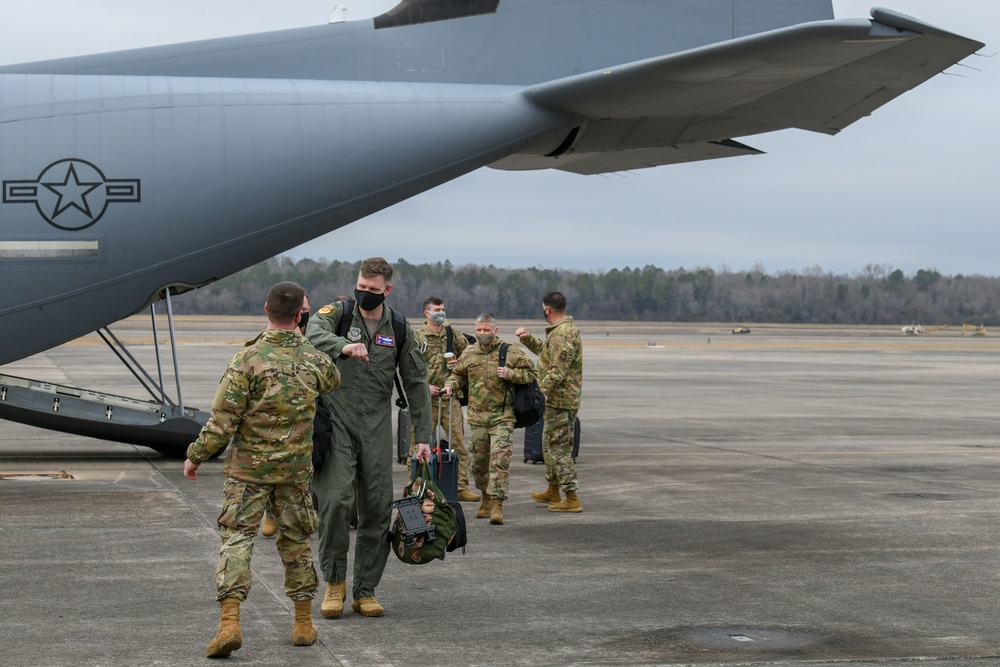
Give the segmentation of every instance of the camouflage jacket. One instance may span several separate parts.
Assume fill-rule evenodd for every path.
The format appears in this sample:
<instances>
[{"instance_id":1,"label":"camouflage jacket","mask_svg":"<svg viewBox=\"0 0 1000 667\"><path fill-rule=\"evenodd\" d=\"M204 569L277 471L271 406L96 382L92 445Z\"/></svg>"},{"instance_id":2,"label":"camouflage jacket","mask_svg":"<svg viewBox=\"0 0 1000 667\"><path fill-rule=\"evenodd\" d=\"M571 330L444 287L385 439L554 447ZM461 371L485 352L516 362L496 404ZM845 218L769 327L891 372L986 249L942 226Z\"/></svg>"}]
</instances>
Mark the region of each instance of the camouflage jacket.
<instances>
[{"instance_id":1,"label":"camouflage jacket","mask_svg":"<svg viewBox=\"0 0 1000 667\"><path fill-rule=\"evenodd\" d=\"M326 396L324 400L330 411L333 420L355 434L369 434L373 426L388 420L391 413L398 344L399 348L398 369L402 387L409 405L417 443L430 443L432 436L431 402L425 362L419 351L413 331L408 322L405 325L405 341L397 341L393 327L393 314L390 307L385 306L374 337L371 336L356 304L352 313L345 315L352 318L346 339L336 335L343 313L343 302L338 301L321 308L310 320L307 327L307 336L314 345L334 358L342 376L341 391ZM346 345L359 342L365 344L370 357L367 362L352 358L338 358Z\"/></svg>"},{"instance_id":2,"label":"camouflage jacket","mask_svg":"<svg viewBox=\"0 0 1000 667\"><path fill-rule=\"evenodd\" d=\"M225 474L241 481L266 484L307 484L311 476L312 433L316 396L336 390L340 382L339 372L328 356L318 350L296 331L267 329L252 340L234 358L225 373L215 395L210 419L187 451L187 456L193 463L200 464L232 441L225 463Z\"/></svg>"},{"instance_id":3,"label":"camouflage jacket","mask_svg":"<svg viewBox=\"0 0 1000 667\"><path fill-rule=\"evenodd\" d=\"M504 421L515 422L511 384L526 384L537 378L534 366L524 351L514 344L508 348L506 361L509 374L507 381L498 377L499 353L502 341L497 336L490 350L484 350L479 343L469 347L458 361L445 385L455 390L467 385L469 398L468 423L472 426L492 426Z\"/></svg>"},{"instance_id":4,"label":"camouflage jacket","mask_svg":"<svg viewBox=\"0 0 1000 667\"><path fill-rule=\"evenodd\" d=\"M581 401L583 368L582 342L579 330L575 325L572 317L566 316L558 322L546 328L546 338L544 342L530 335L522 339L522 343L538 356L539 385L546 398L546 406L559 409L579 410Z\"/></svg>"},{"instance_id":5,"label":"camouflage jacket","mask_svg":"<svg viewBox=\"0 0 1000 667\"><path fill-rule=\"evenodd\" d=\"M427 366L427 376L429 384L442 388L451 374L444 357L447 347L447 327L451 325L446 321L440 332L436 333L425 323L420 330L415 332L416 338ZM454 352L458 358L469 346L469 342L457 328L452 327Z\"/></svg>"}]
</instances>

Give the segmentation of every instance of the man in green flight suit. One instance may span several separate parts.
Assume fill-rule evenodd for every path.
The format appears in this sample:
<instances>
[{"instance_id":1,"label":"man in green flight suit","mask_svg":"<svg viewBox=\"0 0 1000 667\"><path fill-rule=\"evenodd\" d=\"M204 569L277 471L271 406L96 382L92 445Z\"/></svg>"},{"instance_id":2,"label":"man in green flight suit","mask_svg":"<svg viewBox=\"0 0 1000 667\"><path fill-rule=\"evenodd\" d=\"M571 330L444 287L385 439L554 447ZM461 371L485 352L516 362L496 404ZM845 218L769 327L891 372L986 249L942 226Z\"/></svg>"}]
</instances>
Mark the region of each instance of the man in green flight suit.
<instances>
[{"instance_id":1,"label":"man in green flight suit","mask_svg":"<svg viewBox=\"0 0 1000 667\"><path fill-rule=\"evenodd\" d=\"M294 645L312 645L318 638L310 616L317 585L309 539L319 523L311 499L312 455L312 431L317 397L339 387L339 373L329 356L315 349L296 329L302 318L305 290L295 283L281 282L270 289L265 306L270 326L235 356L217 389L210 418L188 450L183 475L195 481L199 465L231 442L226 459L222 511L217 521L222 544L215 576L221 609L220 628L206 650L207 658L225 657L243 645L238 612L250 589L252 548L266 505L271 505L277 526L277 546L285 567L285 593L295 602Z\"/></svg>"},{"instance_id":2,"label":"man in green flight suit","mask_svg":"<svg viewBox=\"0 0 1000 667\"><path fill-rule=\"evenodd\" d=\"M534 500L548 504L551 512L582 512L582 507L577 497L578 481L572 454L574 442L574 428L581 400L583 369L582 343L580 333L572 317L566 315L567 304L564 295L558 292L551 292L543 297L542 306L543 313L548 325L544 342L534 337L523 326L514 332L527 348L538 355L539 385L546 398L543 419L542 448L548 485L546 492L531 493ZM560 491L565 492L565 500L561 499Z\"/></svg>"},{"instance_id":3,"label":"man in green flight suit","mask_svg":"<svg viewBox=\"0 0 1000 667\"><path fill-rule=\"evenodd\" d=\"M490 518L490 523L495 525L504 524L502 509L509 492L509 466L513 453L513 433L515 421L512 384L526 384L535 379L536 374L534 366L523 350L516 346L509 346L506 353L506 365L500 366L500 351L503 343L497 335L498 327L493 314L485 313L476 319L476 344L463 353L446 383L442 395L450 396L465 385L469 395L468 420L471 429L470 450L472 457L472 470L476 485L482 492L482 503L476 514L477 518Z\"/></svg>"},{"instance_id":4,"label":"man in green flight suit","mask_svg":"<svg viewBox=\"0 0 1000 667\"><path fill-rule=\"evenodd\" d=\"M391 420L393 387L397 366L411 412L420 460L430 460L431 412L426 367L409 324L402 320L405 341L398 339L393 319L399 316L383 303L390 291L393 268L381 256L362 261L355 291L354 311L344 314L344 301L324 306L309 322L306 335L315 346L336 360L342 377L341 390L324 397L333 426L331 449L322 468L314 477L313 486L319 505L319 560L327 586L321 609L322 616L335 619L343 613L346 590L350 513L355 494L353 484L357 477L358 523L354 559L353 610L364 616L383 616L384 610L374 596L382 576L390 548L387 538L391 518L393 449ZM351 319L343 337L337 334L344 316Z\"/></svg>"}]
</instances>

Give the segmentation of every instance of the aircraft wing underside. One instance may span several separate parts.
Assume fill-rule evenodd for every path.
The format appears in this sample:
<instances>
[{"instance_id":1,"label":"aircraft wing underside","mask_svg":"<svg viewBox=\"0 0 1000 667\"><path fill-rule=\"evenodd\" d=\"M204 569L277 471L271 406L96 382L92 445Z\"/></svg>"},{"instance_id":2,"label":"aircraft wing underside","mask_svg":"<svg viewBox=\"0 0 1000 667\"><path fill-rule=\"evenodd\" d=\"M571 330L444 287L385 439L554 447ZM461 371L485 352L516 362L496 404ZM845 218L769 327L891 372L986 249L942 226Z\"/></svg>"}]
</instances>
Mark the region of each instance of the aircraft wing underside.
<instances>
[{"instance_id":1,"label":"aircraft wing underside","mask_svg":"<svg viewBox=\"0 0 1000 667\"><path fill-rule=\"evenodd\" d=\"M789 128L834 134L976 51L982 44L929 26L898 13L875 9L872 20L821 21L768 32L694 50L615 67L531 87L523 94L541 107L579 117L582 121L570 136L554 138L491 165L503 169L559 169L585 175L760 152L725 140Z\"/></svg>"}]
</instances>

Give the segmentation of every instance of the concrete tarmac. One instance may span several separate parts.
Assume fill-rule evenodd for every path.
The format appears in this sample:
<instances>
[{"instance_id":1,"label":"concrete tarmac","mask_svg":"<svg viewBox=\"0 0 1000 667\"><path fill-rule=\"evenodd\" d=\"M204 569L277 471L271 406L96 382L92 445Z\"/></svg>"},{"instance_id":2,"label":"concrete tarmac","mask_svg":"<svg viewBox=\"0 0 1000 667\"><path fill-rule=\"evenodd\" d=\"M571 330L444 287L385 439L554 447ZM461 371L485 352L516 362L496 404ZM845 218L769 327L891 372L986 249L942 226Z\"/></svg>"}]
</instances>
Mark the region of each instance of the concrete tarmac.
<instances>
[{"instance_id":1,"label":"concrete tarmac","mask_svg":"<svg viewBox=\"0 0 1000 667\"><path fill-rule=\"evenodd\" d=\"M898 329L756 327L745 337L709 325L611 326L587 325L583 439L578 461L582 514L554 515L528 495L545 487L543 466L522 463L519 431L503 527L472 518L477 504L467 503L469 550L425 566L405 566L392 556L377 595L387 610L383 618L364 618L348 610L339 620L316 618L320 641L312 647L291 646L292 604L283 594L283 572L272 540L257 540L251 595L241 610L245 644L227 662L254 665L771 665L798 666L938 664L959 667L1000 665L998 524L1000 463L996 407L1000 386L1000 338L962 336L952 331L903 338ZM215 528L223 482L221 461L203 464L197 483L182 478L181 463L142 447L108 443L0 421L0 665L200 665L219 621L213 577L219 543ZM1 368L2 373L143 397L108 351L80 342ZM221 373L245 331L181 346L184 402L207 410ZM151 347L140 345L135 354L151 365ZM406 468L395 466L398 497Z\"/></svg>"}]
</instances>

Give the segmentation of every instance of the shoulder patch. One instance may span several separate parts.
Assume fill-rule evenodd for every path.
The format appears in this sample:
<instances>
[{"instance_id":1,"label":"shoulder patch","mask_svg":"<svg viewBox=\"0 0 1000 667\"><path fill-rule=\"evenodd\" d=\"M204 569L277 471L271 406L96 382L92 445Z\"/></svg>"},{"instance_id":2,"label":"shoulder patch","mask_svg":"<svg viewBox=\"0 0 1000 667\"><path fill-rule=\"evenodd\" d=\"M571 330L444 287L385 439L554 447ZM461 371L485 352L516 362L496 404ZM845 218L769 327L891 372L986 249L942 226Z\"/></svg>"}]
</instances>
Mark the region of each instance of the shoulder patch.
<instances>
[{"instance_id":1,"label":"shoulder patch","mask_svg":"<svg viewBox=\"0 0 1000 667\"><path fill-rule=\"evenodd\" d=\"M317 315L327 315L332 312L333 312L334 308L334 304L329 304L324 306L318 311Z\"/></svg>"}]
</instances>

